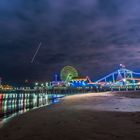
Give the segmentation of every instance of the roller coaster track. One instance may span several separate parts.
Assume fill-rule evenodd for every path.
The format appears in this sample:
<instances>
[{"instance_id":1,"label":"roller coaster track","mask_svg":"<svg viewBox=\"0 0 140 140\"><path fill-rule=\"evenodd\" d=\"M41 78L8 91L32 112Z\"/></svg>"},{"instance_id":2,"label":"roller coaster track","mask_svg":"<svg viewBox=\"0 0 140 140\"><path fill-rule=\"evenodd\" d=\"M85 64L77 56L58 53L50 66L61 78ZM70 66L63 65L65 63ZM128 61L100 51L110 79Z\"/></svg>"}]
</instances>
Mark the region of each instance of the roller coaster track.
<instances>
[{"instance_id":1,"label":"roller coaster track","mask_svg":"<svg viewBox=\"0 0 140 140\"><path fill-rule=\"evenodd\" d=\"M107 83L109 78L110 80L111 78L111 82L115 83L116 81L120 82L118 81L127 80L131 80L136 81L134 80L139 81L140 81L140 78L136 78L138 77L134 78L134 74L136 77L136 75L140 77L140 73L131 71L131 70L125 68L121 68L111 73L100 79L95 82L98 83L103 82ZM120 74L122 77L122 79L120 80L116 80L116 77ZM129 77L126 76L130 75L129 76Z\"/></svg>"}]
</instances>

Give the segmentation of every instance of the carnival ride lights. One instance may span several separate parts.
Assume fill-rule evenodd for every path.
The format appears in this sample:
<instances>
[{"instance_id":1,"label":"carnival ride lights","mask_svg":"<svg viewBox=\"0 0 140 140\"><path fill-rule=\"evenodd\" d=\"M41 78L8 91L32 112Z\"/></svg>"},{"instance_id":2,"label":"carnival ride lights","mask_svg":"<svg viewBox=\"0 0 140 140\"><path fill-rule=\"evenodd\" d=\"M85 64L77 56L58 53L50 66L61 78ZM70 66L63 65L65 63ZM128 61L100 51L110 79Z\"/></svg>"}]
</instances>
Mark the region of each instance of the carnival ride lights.
<instances>
[{"instance_id":1,"label":"carnival ride lights","mask_svg":"<svg viewBox=\"0 0 140 140\"><path fill-rule=\"evenodd\" d=\"M98 80L97 79L97 83L104 85L119 86L135 85L140 85L137 83L140 83L140 78L134 78L134 75L136 75L140 76L140 73L137 73L132 71L125 68L125 65L121 64L120 65L120 69L119 69L114 72L113 72L110 74Z\"/></svg>"},{"instance_id":2,"label":"carnival ride lights","mask_svg":"<svg viewBox=\"0 0 140 140\"><path fill-rule=\"evenodd\" d=\"M61 71L60 76L62 81L69 82L73 79L71 78L78 77L78 75L79 75L77 70L73 67L71 66L65 66Z\"/></svg>"}]
</instances>

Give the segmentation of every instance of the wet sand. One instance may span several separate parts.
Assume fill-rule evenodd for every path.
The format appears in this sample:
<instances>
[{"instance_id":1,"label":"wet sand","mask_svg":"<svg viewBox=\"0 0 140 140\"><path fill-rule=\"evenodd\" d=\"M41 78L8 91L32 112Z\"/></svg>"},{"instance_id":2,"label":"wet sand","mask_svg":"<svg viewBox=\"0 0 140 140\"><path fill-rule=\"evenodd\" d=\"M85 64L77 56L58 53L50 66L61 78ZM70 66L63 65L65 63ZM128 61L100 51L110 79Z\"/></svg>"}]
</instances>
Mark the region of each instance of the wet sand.
<instances>
[{"instance_id":1,"label":"wet sand","mask_svg":"<svg viewBox=\"0 0 140 140\"><path fill-rule=\"evenodd\" d=\"M0 131L0 140L119 140L140 140L140 92L134 93L128 92L124 94L112 93L93 93L69 96L64 98L59 103L28 112L15 118L4 126Z\"/></svg>"}]
</instances>

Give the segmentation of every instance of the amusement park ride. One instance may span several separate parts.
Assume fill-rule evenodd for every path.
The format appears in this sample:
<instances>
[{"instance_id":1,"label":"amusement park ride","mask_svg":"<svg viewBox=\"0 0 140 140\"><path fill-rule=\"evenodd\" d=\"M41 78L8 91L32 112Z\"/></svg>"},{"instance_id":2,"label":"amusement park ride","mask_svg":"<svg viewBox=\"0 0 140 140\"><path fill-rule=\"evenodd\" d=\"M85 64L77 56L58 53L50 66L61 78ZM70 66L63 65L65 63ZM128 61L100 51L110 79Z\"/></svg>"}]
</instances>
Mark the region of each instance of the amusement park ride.
<instances>
[{"instance_id":1,"label":"amusement park ride","mask_svg":"<svg viewBox=\"0 0 140 140\"><path fill-rule=\"evenodd\" d=\"M126 69L125 65L121 64L120 65L120 69L119 69L108 75L96 81L96 83L103 85L114 86L114 87L117 86L139 86L140 84L140 73L137 73L130 70Z\"/></svg>"},{"instance_id":2,"label":"amusement park ride","mask_svg":"<svg viewBox=\"0 0 140 140\"><path fill-rule=\"evenodd\" d=\"M84 77L80 77L78 72L74 67L70 66L66 66L61 70L60 75L61 81L58 81L56 80L52 82L52 85L59 86L75 87L90 87L94 86L94 87L98 84L96 83L91 81L89 77L88 76Z\"/></svg>"},{"instance_id":3,"label":"amusement park ride","mask_svg":"<svg viewBox=\"0 0 140 140\"><path fill-rule=\"evenodd\" d=\"M59 86L63 86L78 87L107 87L111 88L126 87L134 87L138 86L140 89L140 73L137 73L132 71L128 69L126 69L125 65L121 64L120 63L120 68L117 70L96 81L94 82L92 82L88 76L84 77L79 77L78 71L75 68L71 66L67 66L62 69L60 75L61 81L54 81L55 84Z\"/></svg>"}]
</instances>

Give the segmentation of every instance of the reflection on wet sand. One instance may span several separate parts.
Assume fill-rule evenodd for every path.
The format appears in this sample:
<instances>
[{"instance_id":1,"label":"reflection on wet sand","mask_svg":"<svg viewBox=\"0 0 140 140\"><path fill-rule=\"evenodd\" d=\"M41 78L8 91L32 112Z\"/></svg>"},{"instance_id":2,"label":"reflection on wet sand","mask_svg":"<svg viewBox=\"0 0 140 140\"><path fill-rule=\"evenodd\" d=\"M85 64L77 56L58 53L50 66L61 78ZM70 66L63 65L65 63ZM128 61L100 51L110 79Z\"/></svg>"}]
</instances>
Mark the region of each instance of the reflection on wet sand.
<instances>
[{"instance_id":1,"label":"reflection on wet sand","mask_svg":"<svg viewBox=\"0 0 140 140\"><path fill-rule=\"evenodd\" d=\"M14 93L15 94L11 93L13 94L0 94L0 127L6 122L15 116L26 112L30 110L31 109L37 108L43 106L48 105L52 103L58 102L60 97L63 97L63 95L59 95L53 94L49 95L45 93L36 93L32 94Z\"/></svg>"}]
</instances>

